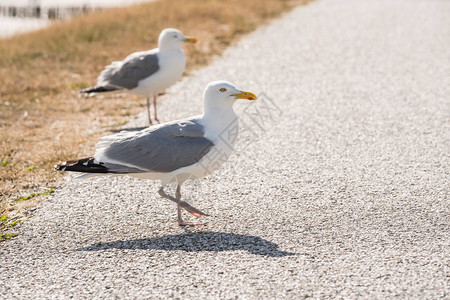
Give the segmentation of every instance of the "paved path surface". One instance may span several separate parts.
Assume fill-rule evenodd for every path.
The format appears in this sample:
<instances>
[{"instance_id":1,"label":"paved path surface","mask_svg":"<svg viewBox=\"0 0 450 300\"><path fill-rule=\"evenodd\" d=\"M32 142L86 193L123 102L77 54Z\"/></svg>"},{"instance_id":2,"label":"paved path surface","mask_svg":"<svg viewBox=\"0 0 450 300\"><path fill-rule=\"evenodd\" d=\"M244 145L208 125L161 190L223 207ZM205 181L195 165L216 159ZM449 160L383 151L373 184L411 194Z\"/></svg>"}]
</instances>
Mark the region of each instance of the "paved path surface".
<instances>
[{"instance_id":1,"label":"paved path surface","mask_svg":"<svg viewBox=\"0 0 450 300\"><path fill-rule=\"evenodd\" d=\"M400 298L433 299L450 297L449 190L450 1L361 1L319 0L305 7L300 7L281 19L253 33L210 66L196 72L170 90L170 94L161 105L161 116L172 119L198 113L201 108L200 98L204 86L212 79L227 79L250 91L263 92L274 100L284 115L270 120L278 125L258 141L247 131L229 162L212 176L186 186L183 191L189 201L211 215L206 226L188 229L176 226L175 206L157 196L157 184L126 178L100 178L83 181L68 180L54 195L36 209L32 218L20 227L22 235L0 245L0 293L2 299L51 298L163 298L172 297L184 299L243 298Z\"/></svg>"}]
</instances>

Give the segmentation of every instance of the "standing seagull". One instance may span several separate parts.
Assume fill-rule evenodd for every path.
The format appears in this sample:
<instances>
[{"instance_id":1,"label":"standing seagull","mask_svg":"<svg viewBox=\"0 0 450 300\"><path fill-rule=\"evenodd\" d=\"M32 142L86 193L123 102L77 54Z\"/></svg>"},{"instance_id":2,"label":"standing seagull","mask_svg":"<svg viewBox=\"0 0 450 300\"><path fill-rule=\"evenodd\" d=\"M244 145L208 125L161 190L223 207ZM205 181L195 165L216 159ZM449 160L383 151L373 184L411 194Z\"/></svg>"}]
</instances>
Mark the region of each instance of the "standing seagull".
<instances>
[{"instance_id":1,"label":"standing seagull","mask_svg":"<svg viewBox=\"0 0 450 300\"><path fill-rule=\"evenodd\" d=\"M149 124L152 124L150 112L150 96L153 96L154 116L155 121L159 122L157 117L156 102L157 94L163 91L177 81L182 75L184 71L186 63L186 57L181 47L185 42L196 43L197 39L185 36L181 31L171 28L166 28L159 34L158 45L160 47L147 51L135 52L126 57L123 61L114 61L102 71L95 86L80 91L80 93L86 94L104 92L109 92L121 90L126 90L136 94L147 96L147 105Z\"/></svg>"},{"instance_id":2,"label":"standing seagull","mask_svg":"<svg viewBox=\"0 0 450 300\"><path fill-rule=\"evenodd\" d=\"M204 177L218 168L227 160L233 149L237 135L239 123L236 115L233 109L233 105L237 99L256 100L256 96L252 93L239 90L233 85L225 81L215 81L208 84L203 94L204 106L204 111L202 115L162 124L144 129L138 132L123 132L102 138L96 145L95 156L77 160L68 161L55 166L56 170L119 175L127 175L143 179L160 180L161 184L159 195L177 204L178 223L180 226L197 224L183 221L181 213L182 208L196 217L207 216L206 214L185 202L181 200L181 186L186 180ZM175 197L166 194L163 187L172 182L177 182Z\"/></svg>"}]
</instances>

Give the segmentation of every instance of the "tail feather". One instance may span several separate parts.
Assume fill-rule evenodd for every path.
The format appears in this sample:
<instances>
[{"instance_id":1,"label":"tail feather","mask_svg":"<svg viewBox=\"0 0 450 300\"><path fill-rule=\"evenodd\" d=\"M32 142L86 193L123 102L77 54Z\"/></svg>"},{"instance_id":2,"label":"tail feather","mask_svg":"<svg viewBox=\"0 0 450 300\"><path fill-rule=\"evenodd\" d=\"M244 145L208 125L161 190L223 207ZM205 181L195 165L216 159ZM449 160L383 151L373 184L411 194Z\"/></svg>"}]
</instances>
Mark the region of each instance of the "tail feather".
<instances>
[{"instance_id":1,"label":"tail feather","mask_svg":"<svg viewBox=\"0 0 450 300\"><path fill-rule=\"evenodd\" d=\"M95 86L81 90L80 91L79 93L84 94L96 93L109 92L120 90L121 90L121 88L113 86Z\"/></svg>"},{"instance_id":2,"label":"tail feather","mask_svg":"<svg viewBox=\"0 0 450 300\"><path fill-rule=\"evenodd\" d=\"M106 166L104 166L104 164L100 162L100 163L95 162L94 158L92 157L82 159L78 160L74 160L63 162L62 164L56 165L54 166L55 170L60 171L71 171L89 173L108 173L110 172Z\"/></svg>"}]
</instances>

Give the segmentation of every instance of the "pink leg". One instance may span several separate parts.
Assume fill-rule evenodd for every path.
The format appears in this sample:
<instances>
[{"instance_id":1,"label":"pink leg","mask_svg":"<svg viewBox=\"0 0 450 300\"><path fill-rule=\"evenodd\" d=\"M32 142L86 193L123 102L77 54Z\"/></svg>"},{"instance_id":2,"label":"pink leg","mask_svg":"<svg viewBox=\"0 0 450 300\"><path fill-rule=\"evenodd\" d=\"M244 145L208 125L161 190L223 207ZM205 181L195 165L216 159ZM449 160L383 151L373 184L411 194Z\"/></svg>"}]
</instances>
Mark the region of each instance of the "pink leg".
<instances>
[{"instance_id":1,"label":"pink leg","mask_svg":"<svg viewBox=\"0 0 450 300\"><path fill-rule=\"evenodd\" d=\"M209 216L192 206L185 202L180 200L181 198L181 194L180 190L181 188L178 184L176 192L176 198L173 197L166 194L162 187L160 188L159 193L161 196L174 202L177 203L177 209L178 223L180 226L195 225L205 225L205 223L201 223L185 222L182 218L181 212L181 208L183 208L190 213L196 217L207 216Z\"/></svg>"},{"instance_id":2,"label":"pink leg","mask_svg":"<svg viewBox=\"0 0 450 300\"><path fill-rule=\"evenodd\" d=\"M150 100L148 95L147 97L147 111L148 115L149 125L150 125L154 124L152 122L150 110Z\"/></svg>"},{"instance_id":3,"label":"pink leg","mask_svg":"<svg viewBox=\"0 0 450 300\"><path fill-rule=\"evenodd\" d=\"M155 94L153 99L154 113L154 118L156 122L160 123L160 122L157 117L157 105L156 101L157 95Z\"/></svg>"}]
</instances>

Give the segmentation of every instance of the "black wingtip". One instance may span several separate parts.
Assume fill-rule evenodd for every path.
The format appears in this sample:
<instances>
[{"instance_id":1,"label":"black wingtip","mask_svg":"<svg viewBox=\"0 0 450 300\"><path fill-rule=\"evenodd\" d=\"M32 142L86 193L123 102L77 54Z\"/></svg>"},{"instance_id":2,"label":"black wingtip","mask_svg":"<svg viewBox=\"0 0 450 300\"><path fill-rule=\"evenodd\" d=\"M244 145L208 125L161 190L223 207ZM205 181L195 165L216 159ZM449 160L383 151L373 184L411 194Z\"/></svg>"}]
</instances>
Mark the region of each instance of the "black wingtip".
<instances>
[{"instance_id":1,"label":"black wingtip","mask_svg":"<svg viewBox=\"0 0 450 300\"><path fill-rule=\"evenodd\" d=\"M103 163L95 163L95 161L93 157L84 158L84 159L68 161L55 165L54 168L57 171L70 171L88 173L109 173L109 172L108 168L103 165Z\"/></svg>"},{"instance_id":2,"label":"black wingtip","mask_svg":"<svg viewBox=\"0 0 450 300\"><path fill-rule=\"evenodd\" d=\"M101 93L104 92L109 92L119 90L121 89L116 87L110 86L92 86L94 87L87 88L79 91L80 94Z\"/></svg>"},{"instance_id":3,"label":"black wingtip","mask_svg":"<svg viewBox=\"0 0 450 300\"><path fill-rule=\"evenodd\" d=\"M54 165L54 170L57 171L65 171L65 167L67 162L62 162L64 163Z\"/></svg>"}]
</instances>

